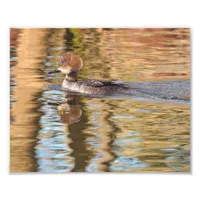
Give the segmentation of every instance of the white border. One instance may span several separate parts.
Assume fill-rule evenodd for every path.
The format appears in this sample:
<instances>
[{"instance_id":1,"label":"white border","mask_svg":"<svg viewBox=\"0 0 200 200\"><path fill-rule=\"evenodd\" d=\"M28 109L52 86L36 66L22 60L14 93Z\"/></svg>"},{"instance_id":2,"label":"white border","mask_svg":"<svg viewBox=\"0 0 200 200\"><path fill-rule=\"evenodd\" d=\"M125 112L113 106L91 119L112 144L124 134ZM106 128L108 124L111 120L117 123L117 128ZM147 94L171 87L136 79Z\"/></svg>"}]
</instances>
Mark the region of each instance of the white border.
<instances>
[{"instance_id":1,"label":"white border","mask_svg":"<svg viewBox=\"0 0 200 200\"><path fill-rule=\"evenodd\" d=\"M200 122L199 115L200 94L199 90L200 50L199 8L198 1L170 0L165 1L155 0L148 1L140 0L136 1L130 0L119 1L115 0L106 0L96 1L92 0L72 1L63 0L57 1L37 0L31 1L19 0L15 1L8 0L2 2L0 15L1 23L0 39L1 71L0 75L1 87L1 130L0 149L1 155L0 159L1 163L0 167L1 199L18 199L22 200L33 199L100 199L152 199L156 200L189 199L199 199L200 195L198 190L199 186L200 162L199 163L200 133L199 126ZM192 27L192 70L193 74L192 79L193 90L192 105L192 169L192 175L174 174L92 174L74 174L32 175L28 174L22 175L10 175L9 172L9 114L9 72L8 68L9 64L9 27Z\"/></svg>"}]
</instances>

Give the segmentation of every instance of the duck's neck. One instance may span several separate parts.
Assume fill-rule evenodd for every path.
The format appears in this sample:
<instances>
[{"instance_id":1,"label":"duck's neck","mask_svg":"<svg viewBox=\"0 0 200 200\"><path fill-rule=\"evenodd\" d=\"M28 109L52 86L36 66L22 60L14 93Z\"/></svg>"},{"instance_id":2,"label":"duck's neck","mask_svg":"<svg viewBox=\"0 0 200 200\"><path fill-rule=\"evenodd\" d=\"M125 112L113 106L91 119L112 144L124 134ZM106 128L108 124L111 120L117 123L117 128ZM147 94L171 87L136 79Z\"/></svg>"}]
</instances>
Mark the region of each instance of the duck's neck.
<instances>
[{"instance_id":1,"label":"duck's neck","mask_svg":"<svg viewBox=\"0 0 200 200\"><path fill-rule=\"evenodd\" d=\"M77 72L73 71L70 72L70 73L66 75L65 79L68 81L73 82L77 81Z\"/></svg>"}]
</instances>

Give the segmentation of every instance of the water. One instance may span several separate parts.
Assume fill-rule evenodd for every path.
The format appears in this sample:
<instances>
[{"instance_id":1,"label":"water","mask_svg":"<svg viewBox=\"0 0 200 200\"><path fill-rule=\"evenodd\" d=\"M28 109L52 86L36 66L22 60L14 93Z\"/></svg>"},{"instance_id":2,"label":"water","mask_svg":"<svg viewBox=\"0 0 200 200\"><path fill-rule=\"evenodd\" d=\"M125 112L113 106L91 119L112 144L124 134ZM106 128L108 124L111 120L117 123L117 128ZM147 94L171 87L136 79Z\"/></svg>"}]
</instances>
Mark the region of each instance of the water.
<instances>
[{"instance_id":1,"label":"water","mask_svg":"<svg viewBox=\"0 0 200 200\"><path fill-rule=\"evenodd\" d=\"M132 96L91 97L66 93L55 89L45 89L46 85L58 84L62 82L63 76L59 74L48 76L49 71L56 68L59 57L64 51L71 50L81 56L84 61L84 66L79 75L79 79L93 78L98 79L127 81L131 84L141 84L145 82L156 84L170 83L176 87L172 90L176 93L181 90L187 89L190 78L190 34L189 29L11 29L10 62L10 83L11 87L10 98L10 120L11 124L10 143L10 172L17 172L142 172L190 172L190 95L179 95L179 100L173 98L169 101L161 101L149 100ZM173 83L183 83L181 89Z\"/></svg>"}]
</instances>

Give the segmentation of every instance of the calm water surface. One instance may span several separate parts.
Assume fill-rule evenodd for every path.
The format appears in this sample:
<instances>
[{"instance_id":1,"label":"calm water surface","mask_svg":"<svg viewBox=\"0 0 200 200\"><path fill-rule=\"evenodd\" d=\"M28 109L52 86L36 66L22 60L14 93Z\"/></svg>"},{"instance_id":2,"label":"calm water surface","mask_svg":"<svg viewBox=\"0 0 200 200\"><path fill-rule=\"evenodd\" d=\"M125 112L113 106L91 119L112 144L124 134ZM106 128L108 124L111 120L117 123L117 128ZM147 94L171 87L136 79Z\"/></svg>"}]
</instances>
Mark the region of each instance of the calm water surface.
<instances>
[{"instance_id":1,"label":"calm water surface","mask_svg":"<svg viewBox=\"0 0 200 200\"><path fill-rule=\"evenodd\" d=\"M53 89L47 90L44 86L54 84L60 84L63 78L62 74L48 75L49 70L56 68L59 57L64 51L70 50L80 55L84 61L84 66L80 74L79 79L93 78L98 79L125 81L129 83L175 81L190 81L190 29L11 29L10 36L10 120L11 124L10 143L10 172L17 172L138 172L190 172L190 96L182 96L183 102L172 101L168 102L150 101L129 96L98 97L99 98L76 95Z\"/></svg>"}]
</instances>

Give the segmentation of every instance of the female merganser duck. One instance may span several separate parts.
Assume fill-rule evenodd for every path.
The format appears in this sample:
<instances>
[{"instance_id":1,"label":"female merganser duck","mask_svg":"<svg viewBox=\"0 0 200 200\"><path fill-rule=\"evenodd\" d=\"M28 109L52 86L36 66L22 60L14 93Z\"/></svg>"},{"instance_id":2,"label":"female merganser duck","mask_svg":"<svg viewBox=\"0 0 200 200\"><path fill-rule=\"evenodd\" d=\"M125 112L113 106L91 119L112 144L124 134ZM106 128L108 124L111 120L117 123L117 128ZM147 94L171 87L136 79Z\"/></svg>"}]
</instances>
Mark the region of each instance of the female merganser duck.
<instances>
[{"instance_id":1,"label":"female merganser duck","mask_svg":"<svg viewBox=\"0 0 200 200\"><path fill-rule=\"evenodd\" d=\"M62 88L67 91L76 92L87 94L108 94L119 93L123 93L123 91L129 89L129 86L125 84L109 81L96 80L92 79L84 80L77 80L77 76L79 71L83 66L83 62L81 58L73 53L71 52L65 52L61 57L59 61L57 70L55 70L48 73L56 73L61 72L65 74L65 78L62 84Z\"/></svg>"}]
</instances>

